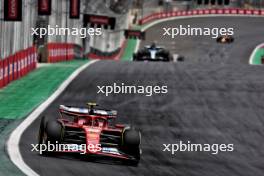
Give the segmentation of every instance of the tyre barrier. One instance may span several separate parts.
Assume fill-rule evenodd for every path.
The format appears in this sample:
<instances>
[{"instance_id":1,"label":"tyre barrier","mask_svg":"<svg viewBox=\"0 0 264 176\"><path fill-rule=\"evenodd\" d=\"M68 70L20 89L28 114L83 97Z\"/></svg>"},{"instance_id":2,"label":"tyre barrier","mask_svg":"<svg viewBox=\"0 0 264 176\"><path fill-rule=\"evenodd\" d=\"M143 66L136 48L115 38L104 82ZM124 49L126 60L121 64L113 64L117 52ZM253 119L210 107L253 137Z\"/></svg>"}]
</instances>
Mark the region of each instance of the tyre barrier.
<instances>
[{"instance_id":1,"label":"tyre barrier","mask_svg":"<svg viewBox=\"0 0 264 176\"><path fill-rule=\"evenodd\" d=\"M126 46L126 42L128 41L124 40L122 43L121 47L113 51L109 52L104 52L99 50L95 48L91 48L89 54L88 52L87 56L89 59L94 59L111 60L119 60L121 57L124 51Z\"/></svg>"},{"instance_id":2,"label":"tyre barrier","mask_svg":"<svg viewBox=\"0 0 264 176\"><path fill-rule=\"evenodd\" d=\"M47 46L47 54L48 52L47 61L48 63L52 63L65 61L69 61L74 59L74 44L56 43L48 43Z\"/></svg>"},{"instance_id":3,"label":"tyre barrier","mask_svg":"<svg viewBox=\"0 0 264 176\"><path fill-rule=\"evenodd\" d=\"M0 88L4 87L13 81L18 79L26 75L30 72L36 68L37 62L37 52L36 47L33 46L26 49L19 51L14 54L3 59L0 59Z\"/></svg>"},{"instance_id":4,"label":"tyre barrier","mask_svg":"<svg viewBox=\"0 0 264 176\"><path fill-rule=\"evenodd\" d=\"M40 46L38 50L38 62L43 63L53 63L66 61L70 61L74 59L83 59L83 48L80 46L76 44L70 43L48 43L43 46Z\"/></svg>"},{"instance_id":5,"label":"tyre barrier","mask_svg":"<svg viewBox=\"0 0 264 176\"><path fill-rule=\"evenodd\" d=\"M260 10L244 9L194 9L196 10L183 11L179 11L163 12L155 13L147 16L139 20L139 24L142 25L149 23L155 20L168 18L175 17L185 16L202 15L237 15L256 16L264 16L264 10Z\"/></svg>"}]
</instances>

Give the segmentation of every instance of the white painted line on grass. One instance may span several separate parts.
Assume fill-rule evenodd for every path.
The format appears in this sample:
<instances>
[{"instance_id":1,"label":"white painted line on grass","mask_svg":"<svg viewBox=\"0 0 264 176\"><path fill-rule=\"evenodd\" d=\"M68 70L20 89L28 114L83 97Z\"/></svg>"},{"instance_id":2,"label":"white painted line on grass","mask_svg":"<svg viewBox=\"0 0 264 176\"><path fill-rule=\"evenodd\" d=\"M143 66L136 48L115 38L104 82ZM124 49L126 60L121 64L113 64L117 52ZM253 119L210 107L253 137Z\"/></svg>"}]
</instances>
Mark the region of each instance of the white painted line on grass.
<instances>
[{"instance_id":1,"label":"white painted line on grass","mask_svg":"<svg viewBox=\"0 0 264 176\"><path fill-rule=\"evenodd\" d=\"M7 142L7 148L8 154L12 162L25 174L29 176L38 176L38 174L27 165L24 161L22 157L20 152L19 145L20 140L23 133L32 122L48 107L67 87L83 70L90 66L98 60L93 60L82 66L73 72L68 79L64 81L56 91L44 102L26 118L11 134Z\"/></svg>"},{"instance_id":2,"label":"white painted line on grass","mask_svg":"<svg viewBox=\"0 0 264 176\"><path fill-rule=\"evenodd\" d=\"M264 47L264 43L262 43L257 46L256 47L253 51L250 56L249 63L251 65L257 65L253 63L254 58L258 50L259 49L263 47Z\"/></svg>"},{"instance_id":3,"label":"white painted line on grass","mask_svg":"<svg viewBox=\"0 0 264 176\"><path fill-rule=\"evenodd\" d=\"M37 68L39 68L49 66L52 64L48 63L37 63Z\"/></svg>"}]
</instances>

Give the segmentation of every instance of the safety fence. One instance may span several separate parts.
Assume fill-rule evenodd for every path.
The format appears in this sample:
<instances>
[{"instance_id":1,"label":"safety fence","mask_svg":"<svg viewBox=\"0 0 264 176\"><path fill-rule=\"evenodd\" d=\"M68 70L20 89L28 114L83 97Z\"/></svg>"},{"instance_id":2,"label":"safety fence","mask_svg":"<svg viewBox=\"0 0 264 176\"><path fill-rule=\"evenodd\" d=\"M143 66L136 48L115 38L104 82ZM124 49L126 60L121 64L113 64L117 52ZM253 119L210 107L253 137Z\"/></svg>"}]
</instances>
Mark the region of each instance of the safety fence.
<instances>
[{"instance_id":1,"label":"safety fence","mask_svg":"<svg viewBox=\"0 0 264 176\"><path fill-rule=\"evenodd\" d=\"M0 88L1 88L7 85L13 81L18 79L26 75L30 72L36 68L37 60L37 51L35 47L34 46L20 51L12 55L0 60Z\"/></svg>"},{"instance_id":2,"label":"safety fence","mask_svg":"<svg viewBox=\"0 0 264 176\"><path fill-rule=\"evenodd\" d=\"M80 46L75 44L59 43L48 43L42 48L38 51L36 47L34 46L28 48L17 52L14 54L0 60L0 88L1 88L9 84L9 83L22 77L33 70L37 67L37 62L45 62L52 63L72 60L76 58L83 58L83 50Z\"/></svg>"},{"instance_id":3,"label":"safety fence","mask_svg":"<svg viewBox=\"0 0 264 176\"><path fill-rule=\"evenodd\" d=\"M147 16L139 20L139 24L142 25L146 24L159 19L162 19L174 17L200 15L245 15L260 16L264 16L264 10L260 10L242 9L194 9L196 10L182 11L177 11L165 12L155 13Z\"/></svg>"}]
</instances>

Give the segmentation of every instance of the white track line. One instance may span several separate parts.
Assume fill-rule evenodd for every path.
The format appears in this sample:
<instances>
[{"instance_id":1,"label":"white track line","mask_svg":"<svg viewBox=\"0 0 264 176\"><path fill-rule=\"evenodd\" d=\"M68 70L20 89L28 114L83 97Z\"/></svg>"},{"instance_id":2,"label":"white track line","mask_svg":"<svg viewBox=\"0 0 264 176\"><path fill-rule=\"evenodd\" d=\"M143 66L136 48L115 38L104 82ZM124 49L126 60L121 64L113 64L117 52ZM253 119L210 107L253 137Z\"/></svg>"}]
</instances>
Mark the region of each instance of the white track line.
<instances>
[{"instance_id":1,"label":"white track line","mask_svg":"<svg viewBox=\"0 0 264 176\"><path fill-rule=\"evenodd\" d=\"M8 154L12 162L25 174L29 176L38 176L38 174L27 165L24 161L22 157L20 152L19 145L20 140L23 133L32 122L53 102L66 88L83 70L90 66L98 60L93 60L84 65L73 72L68 79L64 81L56 91L44 102L26 118L11 134L7 142L7 148Z\"/></svg>"},{"instance_id":2,"label":"white track line","mask_svg":"<svg viewBox=\"0 0 264 176\"><path fill-rule=\"evenodd\" d=\"M249 63L251 65L257 65L253 63L254 57L258 49L264 46L264 43L262 43L257 46L256 47L253 51L250 56Z\"/></svg>"}]
</instances>

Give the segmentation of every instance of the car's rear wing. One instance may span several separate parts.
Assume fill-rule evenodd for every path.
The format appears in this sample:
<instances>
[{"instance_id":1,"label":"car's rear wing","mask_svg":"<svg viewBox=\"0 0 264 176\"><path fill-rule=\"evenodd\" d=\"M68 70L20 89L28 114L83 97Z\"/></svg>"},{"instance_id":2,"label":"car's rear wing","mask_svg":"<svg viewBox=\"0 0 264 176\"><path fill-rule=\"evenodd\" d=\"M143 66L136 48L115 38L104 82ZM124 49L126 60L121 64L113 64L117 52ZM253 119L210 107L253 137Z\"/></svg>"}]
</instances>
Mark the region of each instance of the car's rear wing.
<instances>
[{"instance_id":1,"label":"car's rear wing","mask_svg":"<svg viewBox=\"0 0 264 176\"><path fill-rule=\"evenodd\" d=\"M107 110L93 109L93 114L89 114L91 109L86 108L82 108L74 107L70 106L60 105L60 111L66 113L76 114L89 115L108 116L107 117L113 118L117 116L117 111L115 110Z\"/></svg>"},{"instance_id":2,"label":"car's rear wing","mask_svg":"<svg viewBox=\"0 0 264 176\"><path fill-rule=\"evenodd\" d=\"M160 50L160 49L164 49L164 47L160 46L156 46L155 49ZM146 49L151 49L151 46L149 45L147 45L143 47Z\"/></svg>"}]
</instances>

